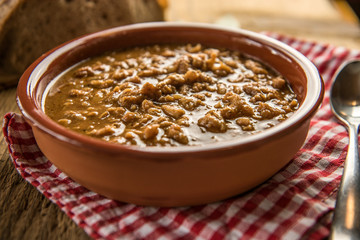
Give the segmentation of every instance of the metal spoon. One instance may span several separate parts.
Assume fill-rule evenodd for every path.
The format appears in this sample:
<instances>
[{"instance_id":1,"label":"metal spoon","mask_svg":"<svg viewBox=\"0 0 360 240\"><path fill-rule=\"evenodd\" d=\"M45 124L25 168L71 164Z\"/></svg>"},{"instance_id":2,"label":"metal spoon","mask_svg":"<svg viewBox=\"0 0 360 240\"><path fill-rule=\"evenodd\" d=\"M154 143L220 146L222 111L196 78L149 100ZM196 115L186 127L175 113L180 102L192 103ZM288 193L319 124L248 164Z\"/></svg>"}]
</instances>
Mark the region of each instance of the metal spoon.
<instances>
[{"instance_id":1,"label":"metal spoon","mask_svg":"<svg viewBox=\"0 0 360 240\"><path fill-rule=\"evenodd\" d=\"M340 186L337 197L336 207L334 213L330 239L336 240L340 239L360 239L360 163L358 149L358 134L360 122L360 60L353 60L342 65L335 76L330 95L330 103L333 112L342 123L347 126L349 133L349 143L347 156L344 166L344 170Z\"/></svg>"}]
</instances>

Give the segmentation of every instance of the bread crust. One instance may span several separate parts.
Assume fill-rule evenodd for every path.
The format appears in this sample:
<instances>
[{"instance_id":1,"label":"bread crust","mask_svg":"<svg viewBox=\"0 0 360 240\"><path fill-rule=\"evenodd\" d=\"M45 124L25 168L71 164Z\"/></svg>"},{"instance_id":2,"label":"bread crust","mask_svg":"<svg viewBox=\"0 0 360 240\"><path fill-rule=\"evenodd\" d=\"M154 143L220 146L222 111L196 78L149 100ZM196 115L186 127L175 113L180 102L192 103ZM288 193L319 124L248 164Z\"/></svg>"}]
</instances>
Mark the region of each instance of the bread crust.
<instances>
[{"instance_id":1,"label":"bread crust","mask_svg":"<svg viewBox=\"0 0 360 240\"><path fill-rule=\"evenodd\" d=\"M8 85L16 82L24 70L37 58L50 49L66 41L82 35L108 28L132 23L163 20L163 10L156 0L45 0L0 0L0 85L4 84Z\"/></svg>"}]
</instances>

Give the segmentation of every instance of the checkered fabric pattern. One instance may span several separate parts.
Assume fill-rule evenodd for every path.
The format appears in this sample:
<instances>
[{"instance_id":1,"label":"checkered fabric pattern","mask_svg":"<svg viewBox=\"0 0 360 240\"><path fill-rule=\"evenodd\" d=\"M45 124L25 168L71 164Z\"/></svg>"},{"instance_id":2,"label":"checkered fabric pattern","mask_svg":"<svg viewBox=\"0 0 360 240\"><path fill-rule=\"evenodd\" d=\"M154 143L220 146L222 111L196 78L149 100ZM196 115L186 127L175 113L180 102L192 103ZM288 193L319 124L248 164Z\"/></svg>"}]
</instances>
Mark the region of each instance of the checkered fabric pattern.
<instances>
[{"instance_id":1,"label":"checkered fabric pattern","mask_svg":"<svg viewBox=\"0 0 360 240\"><path fill-rule=\"evenodd\" d=\"M326 92L322 106L313 119L306 142L289 164L270 179L252 191L220 202L192 207L170 208L144 207L112 200L90 191L75 182L59 170L43 155L37 146L30 127L19 114L9 113L4 118L3 130L5 138L9 145L9 151L14 164L21 176L57 205L93 238L101 239L223 239L322 239L328 235L331 224L332 211L335 205L336 191L340 181L347 149L348 137L346 130L332 115L329 104L329 91L333 74L343 61L360 57L359 51L295 39L272 33L266 34L286 43L304 54L317 66L325 82Z\"/></svg>"}]
</instances>

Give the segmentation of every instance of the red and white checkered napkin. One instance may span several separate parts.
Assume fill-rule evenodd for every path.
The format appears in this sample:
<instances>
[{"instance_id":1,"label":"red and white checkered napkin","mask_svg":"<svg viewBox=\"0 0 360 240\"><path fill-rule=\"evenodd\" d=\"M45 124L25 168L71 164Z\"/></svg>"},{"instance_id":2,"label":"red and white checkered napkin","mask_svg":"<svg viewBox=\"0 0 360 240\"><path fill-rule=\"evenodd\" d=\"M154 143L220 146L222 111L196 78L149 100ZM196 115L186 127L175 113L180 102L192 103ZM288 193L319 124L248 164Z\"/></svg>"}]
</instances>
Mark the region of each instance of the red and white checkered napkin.
<instances>
[{"instance_id":1,"label":"red and white checkered napkin","mask_svg":"<svg viewBox=\"0 0 360 240\"><path fill-rule=\"evenodd\" d=\"M305 144L290 163L269 180L251 192L219 202L195 207L169 208L143 207L111 200L88 190L75 182L55 167L39 150L33 137L31 129L20 116L12 113L6 114L3 129L5 138L9 145L9 151L16 168L23 177L57 205L93 238L101 239L237 239L322 239L328 235L331 222L331 215L335 202L336 191L341 177L348 141L346 129L338 123L330 111L329 97L330 80L335 71L343 61L360 56L360 51L352 51L344 48L303 41L274 34L268 34L295 48L306 56L317 66L325 81L326 93L322 107L312 121L308 137Z\"/></svg>"}]
</instances>

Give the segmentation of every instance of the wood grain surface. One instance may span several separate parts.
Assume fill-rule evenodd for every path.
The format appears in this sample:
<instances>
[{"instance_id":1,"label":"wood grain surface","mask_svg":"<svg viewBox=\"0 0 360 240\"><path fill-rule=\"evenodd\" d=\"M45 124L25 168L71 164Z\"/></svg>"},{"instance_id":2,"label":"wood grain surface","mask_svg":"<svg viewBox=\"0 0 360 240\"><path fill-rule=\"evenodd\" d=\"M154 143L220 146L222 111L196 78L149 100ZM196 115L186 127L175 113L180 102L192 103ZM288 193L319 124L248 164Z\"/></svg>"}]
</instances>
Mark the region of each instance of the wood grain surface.
<instances>
[{"instance_id":1,"label":"wood grain surface","mask_svg":"<svg viewBox=\"0 0 360 240\"><path fill-rule=\"evenodd\" d=\"M354 21L352 17L346 16L333 4L335 0L305 0L299 1L277 0L195 0L167 0L167 20L174 21L192 21L216 23L227 25L234 25L255 31L274 31L301 38L313 40L356 49L360 49L360 34L358 23ZM0 240L25 239L58 239L75 240L90 239L90 237L68 217L62 212L58 206L47 199L17 173L10 159L5 141L1 133L0 138ZM19 112L15 101L16 93L15 87L0 88L0 118L8 112Z\"/></svg>"}]
</instances>

